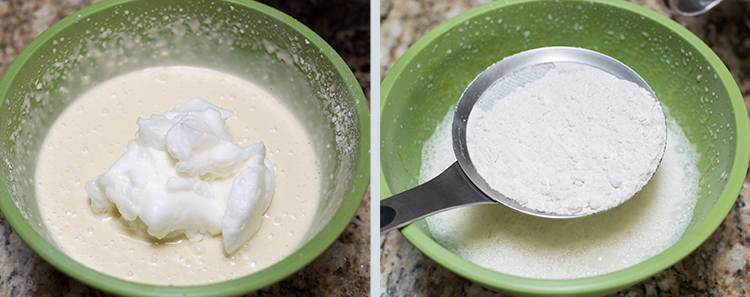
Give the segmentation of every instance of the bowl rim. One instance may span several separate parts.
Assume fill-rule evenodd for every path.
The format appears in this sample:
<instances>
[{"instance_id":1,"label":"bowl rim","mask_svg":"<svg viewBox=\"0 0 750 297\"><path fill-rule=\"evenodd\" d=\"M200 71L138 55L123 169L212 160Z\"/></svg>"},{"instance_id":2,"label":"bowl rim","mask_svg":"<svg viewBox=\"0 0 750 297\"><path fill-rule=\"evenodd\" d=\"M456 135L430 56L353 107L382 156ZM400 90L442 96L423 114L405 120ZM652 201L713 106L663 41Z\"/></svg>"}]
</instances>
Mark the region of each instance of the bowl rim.
<instances>
[{"instance_id":1,"label":"bowl rim","mask_svg":"<svg viewBox=\"0 0 750 297\"><path fill-rule=\"evenodd\" d=\"M466 278L492 288L496 288L506 292L541 295L558 294L580 294L605 293L628 287L671 266L689 254L705 241L723 221L733 206L745 178L747 166L750 161L750 128L747 117L739 116L736 111L745 111L743 98L728 69L713 51L694 34L676 22L654 11L636 4L625 1L587 0L568 0L572 2L586 2L618 8L639 15L665 27L695 47L707 59L727 90L735 116L735 124L737 128L735 159L725 187L717 201L704 219L674 245L659 254L633 266L614 272L586 278L559 280L525 278L501 273L476 265L457 256L441 246L424 233L414 224L409 225L400 230L405 238L423 253L442 266ZM380 114L387 106L390 91L399 79L400 75L413 60L435 40L439 38L451 28L458 26L486 12L516 5L537 2L548 2L548 0L512 0L501 3L489 3L473 8L454 17L439 25L417 40L396 62L385 77L381 86ZM392 192L387 184L381 160L380 177L380 200L392 196Z\"/></svg>"},{"instance_id":2,"label":"bowl rim","mask_svg":"<svg viewBox=\"0 0 750 297\"><path fill-rule=\"evenodd\" d=\"M322 254L342 233L354 216L362 201L369 185L370 163L370 114L362 88L348 66L330 45L310 29L295 19L277 10L259 2L238 0L218 0L226 3L258 11L296 31L322 52L331 54L324 55L341 76L348 91L352 96L358 122L359 147L355 157L357 164L351 186L339 208L331 219L321 231L291 255L273 265L251 274L231 280L212 284L189 286L161 286L136 283L103 274L75 261L57 249L38 234L24 218L10 197L5 184L0 181L0 210L12 228L26 244L46 261L63 273L94 288L120 295L179 296L205 296L238 295L259 289L275 283L301 269ZM22 50L10 65L0 81L0 98L5 98L10 84L35 51L51 40L56 34L88 16L126 3L137 2L142 0L110 0L90 5L67 16L44 31Z\"/></svg>"}]
</instances>

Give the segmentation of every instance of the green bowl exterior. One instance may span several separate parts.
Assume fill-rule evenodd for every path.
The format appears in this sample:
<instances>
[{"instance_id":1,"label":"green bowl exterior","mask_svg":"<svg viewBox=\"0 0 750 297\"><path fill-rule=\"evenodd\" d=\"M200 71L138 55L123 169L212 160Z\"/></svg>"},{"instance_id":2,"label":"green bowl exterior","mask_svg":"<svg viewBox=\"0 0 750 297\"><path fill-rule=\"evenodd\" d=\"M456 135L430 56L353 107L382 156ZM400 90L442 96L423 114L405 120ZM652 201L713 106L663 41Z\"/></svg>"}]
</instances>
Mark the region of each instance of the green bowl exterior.
<instances>
[{"instance_id":1,"label":"green bowl exterior","mask_svg":"<svg viewBox=\"0 0 750 297\"><path fill-rule=\"evenodd\" d=\"M64 273L88 285L117 295L136 296L215 296L238 295L268 286L294 273L312 261L328 248L341 234L353 217L361 203L369 183L370 117L366 99L358 82L346 64L325 41L311 30L289 16L262 4L252 1L227 0L218 2L239 8L252 10L274 20L279 24L290 28L308 41L332 65L332 76L338 77L346 87L340 93L347 93L356 109L357 125L353 127L359 135L359 146L353 153L357 155L355 177L341 205L322 230L292 255L279 262L256 273L232 280L209 285L187 286L160 286L140 284L105 275L80 264L68 257L35 230L32 224L42 224L41 219L28 223L19 209L16 202L11 198L6 183L0 183L0 209L7 220L19 236L38 254L45 260ZM4 104L15 82L23 80L25 75L35 75L37 71L22 71L26 69L39 69L44 66L33 57L41 52L50 51L49 45L61 35L72 36L85 34L75 24L99 13L110 12L120 6L139 2L131 0L109 0L89 6L63 19L46 30L30 43L11 64L0 82L0 104ZM27 209L37 208L32 197L24 197ZM124 17L120 14L107 16L113 18ZM4 149L8 149L11 144L6 142ZM216 2L206 2L206 5L214 5Z\"/></svg>"},{"instance_id":2,"label":"green bowl exterior","mask_svg":"<svg viewBox=\"0 0 750 297\"><path fill-rule=\"evenodd\" d=\"M687 230L680 240L667 250L641 263L622 270L598 276L566 280L529 279L495 272L464 260L437 244L431 236L424 219L401 229L402 234L422 252L443 266L464 277L495 290L516 295L569 295L573 296L600 295L626 288L672 265L693 251L718 227L734 204L745 177L750 156L750 129L743 99L735 82L721 60L697 37L675 22L653 11L625 1L558 1L528 0L495 2L476 7L443 23L418 40L397 62L386 76L381 86L381 200L415 186L421 163L422 146L474 77L502 58L524 50L547 46L570 46L592 49L614 57L638 72L653 88L662 103L683 129L690 141L697 145L699 154L698 167L701 172L699 199Z\"/></svg>"}]
</instances>

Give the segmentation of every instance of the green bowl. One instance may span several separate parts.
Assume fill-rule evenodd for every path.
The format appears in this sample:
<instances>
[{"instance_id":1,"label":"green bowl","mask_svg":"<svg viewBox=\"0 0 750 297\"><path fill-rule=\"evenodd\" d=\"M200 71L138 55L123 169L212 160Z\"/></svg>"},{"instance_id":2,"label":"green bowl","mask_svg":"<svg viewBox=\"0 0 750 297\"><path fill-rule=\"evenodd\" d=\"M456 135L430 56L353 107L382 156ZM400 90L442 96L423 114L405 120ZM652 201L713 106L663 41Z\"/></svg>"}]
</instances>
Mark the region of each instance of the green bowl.
<instances>
[{"instance_id":1,"label":"green bowl","mask_svg":"<svg viewBox=\"0 0 750 297\"><path fill-rule=\"evenodd\" d=\"M349 68L330 46L308 28L285 14L253 1L151 1L113 0L95 4L70 15L43 32L20 53L0 81L0 118L4 123L0 128L0 154L3 160L0 170L0 209L19 236L43 258L64 273L90 286L120 295L201 296L237 295L268 286L301 269L328 248L350 222L361 202L369 182L369 110L360 86ZM102 274L72 260L56 246L41 217L36 203L33 178L41 142L55 119L76 97L98 83L115 76L150 67L179 65L210 68L239 76L264 87L305 123L315 140L314 146L319 156L323 178L322 203L315 214L314 225L306 234L305 244L285 259L256 273L229 281L208 285L173 287L138 284Z\"/></svg>"},{"instance_id":2,"label":"green bowl","mask_svg":"<svg viewBox=\"0 0 750 297\"><path fill-rule=\"evenodd\" d=\"M495 290L516 295L600 295L626 288L674 264L698 247L721 223L735 201L743 182L750 157L750 129L743 99L734 80L720 59L698 38L677 23L650 10L625 1L557 1L529 0L494 2L474 8L443 23L418 40L397 62L384 79L381 88L381 199L416 186L421 164L421 151L424 143L433 133L436 126L472 80L487 67L507 56L529 49L548 46L569 46L591 49L614 57L632 68L646 80L682 128L689 140L696 145L699 155L698 168L701 173L699 198L686 232L676 244L661 253L641 263L622 270L598 276L567 280L545 280L520 277L499 273L468 262L438 245L431 236L423 219L402 229L403 235L422 252L443 266L466 278Z\"/></svg>"}]
</instances>

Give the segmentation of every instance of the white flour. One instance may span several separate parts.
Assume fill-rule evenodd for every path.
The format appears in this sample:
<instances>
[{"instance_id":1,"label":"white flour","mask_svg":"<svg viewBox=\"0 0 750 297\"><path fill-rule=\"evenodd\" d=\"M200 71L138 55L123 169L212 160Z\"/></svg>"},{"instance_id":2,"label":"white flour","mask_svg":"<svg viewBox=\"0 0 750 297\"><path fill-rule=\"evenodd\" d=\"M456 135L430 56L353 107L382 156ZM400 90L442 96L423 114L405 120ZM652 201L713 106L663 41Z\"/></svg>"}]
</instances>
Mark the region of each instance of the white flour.
<instances>
[{"instance_id":1,"label":"white flour","mask_svg":"<svg viewBox=\"0 0 750 297\"><path fill-rule=\"evenodd\" d=\"M460 257L477 265L503 273L522 277L546 279L571 279L603 274L632 266L660 253L678 241L684 233L690 221L698 198L700 173L697 168L698 153L694 144L690 143L675 120L668 117L668 145L662 163L650 182L630 200L604 214L565 220L556 220L534 217L508 208L499 204L477 205L457 208L426 217L430 233L438 244ZM423 147L419 181L423 183L435 177L457 160L452 152L451 129L453 111L449 112Z\"/></svg>"},{"instance_id":2,"label":"white flour","mask_svg":"<svg viewBox=\"0 0 750 297\"><path fill-rule=\"evenodd\" d=\"M493 189L531 209L556 214L590 214L609 209L630 198L644 186L657 169L666 144L665 117L660 105L646 90L629 81L621 80L599 69L579 64L559 64L528 68L511 76L513 81L530 81L512 91L508 86L516 84L501 80L489 88L479 99L469 118L466 137L469 154L478 172Z\"/></svg>"}]
</instances>

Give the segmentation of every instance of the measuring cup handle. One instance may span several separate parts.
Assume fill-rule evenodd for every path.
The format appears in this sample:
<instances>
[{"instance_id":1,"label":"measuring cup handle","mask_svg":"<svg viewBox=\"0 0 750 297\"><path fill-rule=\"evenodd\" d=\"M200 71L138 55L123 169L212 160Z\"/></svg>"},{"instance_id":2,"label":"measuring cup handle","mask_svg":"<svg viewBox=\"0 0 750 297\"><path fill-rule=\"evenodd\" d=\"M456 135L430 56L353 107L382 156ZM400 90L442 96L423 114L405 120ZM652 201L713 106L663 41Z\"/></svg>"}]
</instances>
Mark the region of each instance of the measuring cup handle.
<instances>
[{"instance_id":1,"label":"measuring cup handle","mask_svg":"<svg viewBox=\"0 0 750 297\"><path fill-rule=\"evenodd\" d=\"M488 203L495 203L495 201L480 192L468 178L460 167L459 162L454 162L449 168L433 179L423 184L380 201L380 232L383 234L437 212L447 210L458 206Z\"/></svg>"}]
</instances>

